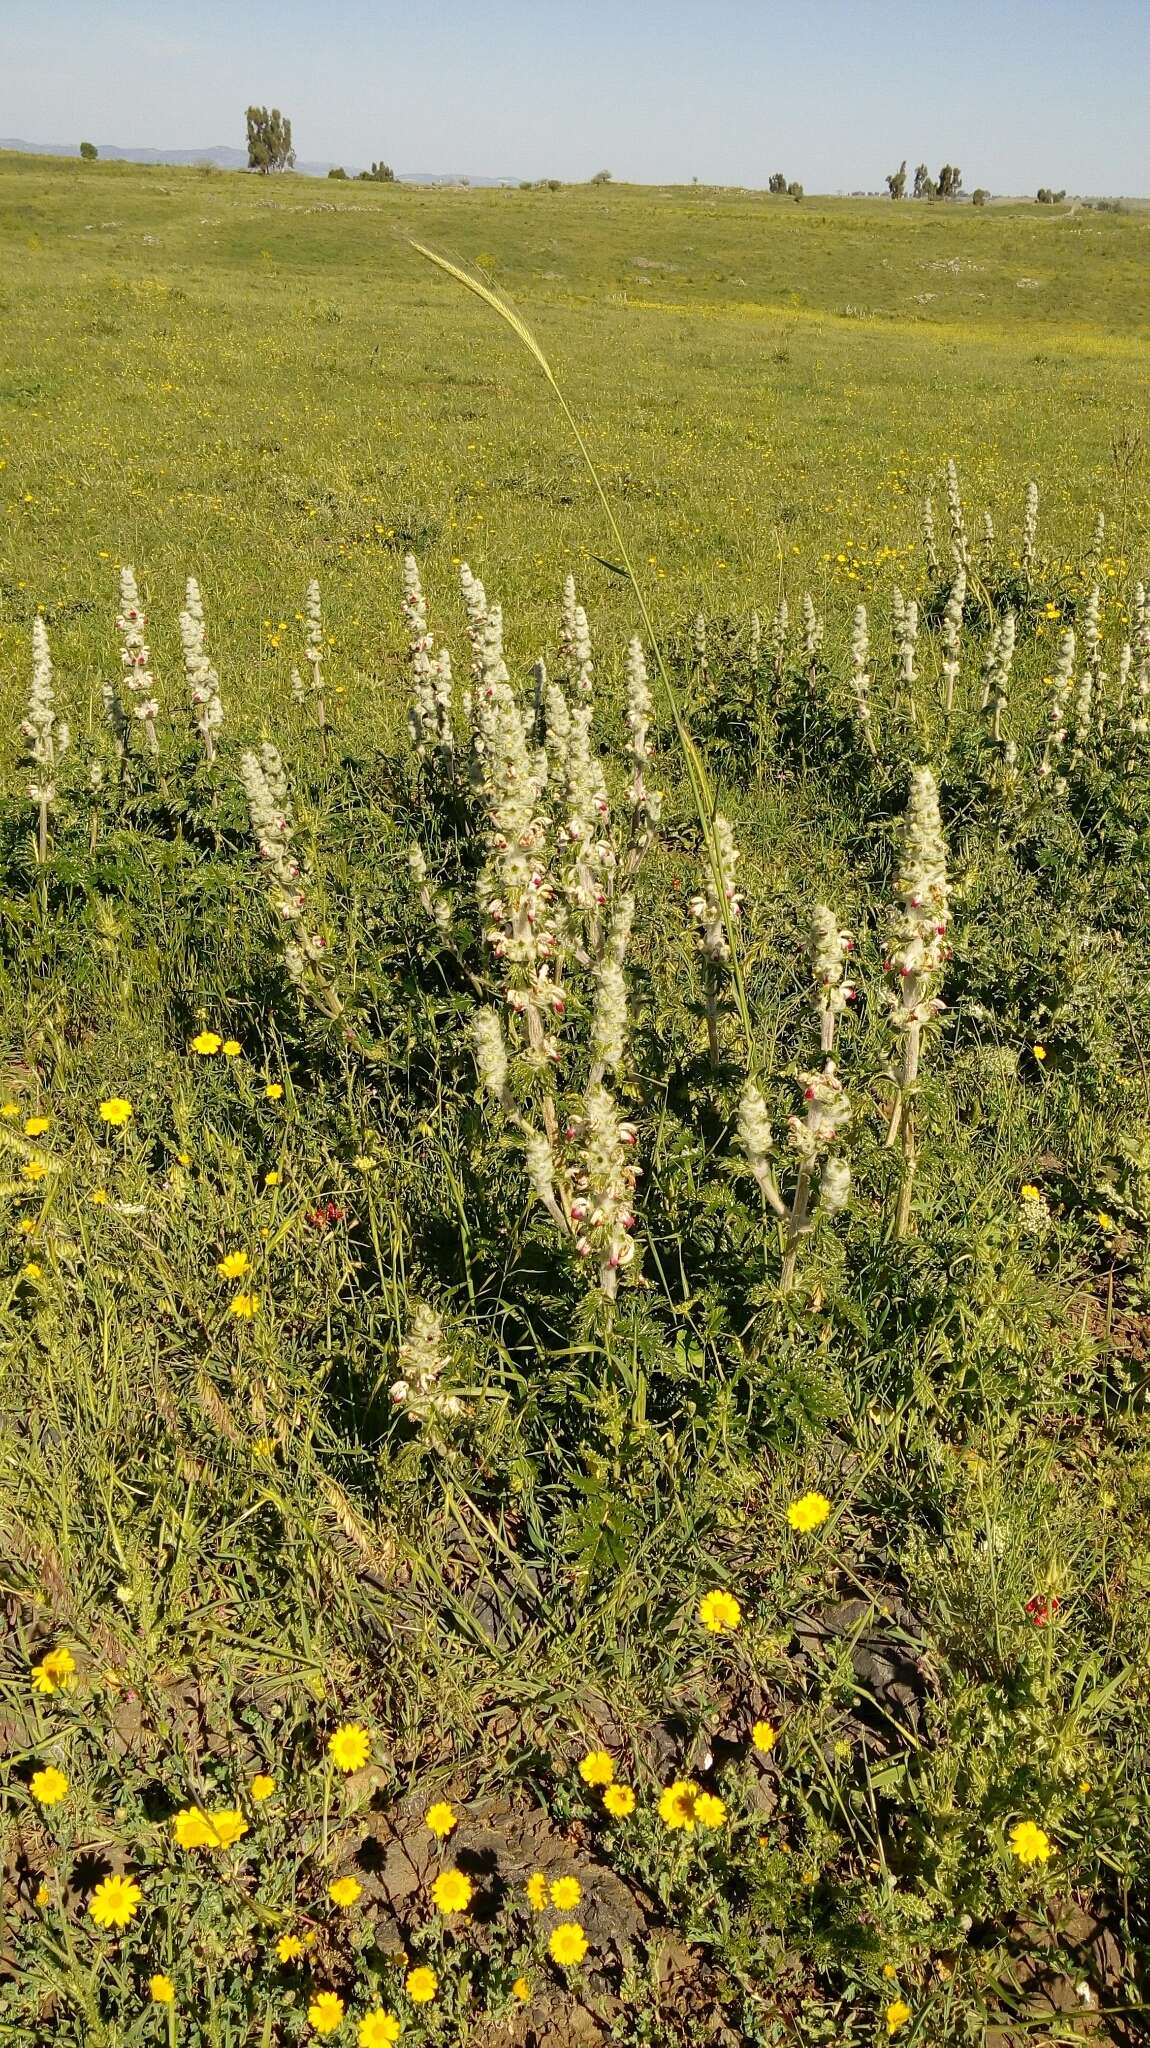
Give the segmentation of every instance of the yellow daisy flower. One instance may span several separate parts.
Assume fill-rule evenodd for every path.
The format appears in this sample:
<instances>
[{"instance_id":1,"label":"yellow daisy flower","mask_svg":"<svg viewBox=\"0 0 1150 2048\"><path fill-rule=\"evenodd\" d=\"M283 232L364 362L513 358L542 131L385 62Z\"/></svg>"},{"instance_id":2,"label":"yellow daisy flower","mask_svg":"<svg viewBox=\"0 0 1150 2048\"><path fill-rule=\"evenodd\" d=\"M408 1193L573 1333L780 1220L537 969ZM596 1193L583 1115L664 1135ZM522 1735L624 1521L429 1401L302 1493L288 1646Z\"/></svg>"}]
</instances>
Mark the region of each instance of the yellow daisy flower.
<instances>
[{"instance_id":1,"label":"yellow daisy flower","mask_svg":"<svg viewBox=\"0 0 1150 2048\"><path fill-rule=\"evenodd\" d=\"M426 2004L434 2000L438 1989L438 1979L436 1973L426 1966L418 1966L409 1972L405 1981L405 1986L408 1996L414 2004Z\"/></svg>"},{"instance_id":2,"label":"yellow daisy flower","mask_svg":"<svg viewBox=\"0 0 1150 2048\"><path fill-rule=\"evenodd\" d=\"M285 1091L281 1083L269 1083L264 1090L265 1099L273 1102L281 1100Z\"/></svg>"},{"instance_id":3,"label":"yellow daisy flower","mask_svg":"<svg viewBox=\"0 0 1150 2048\"><path fill-rule=\"evenodd\" d=\"M831 1511L831 1502L822 1494L813 1490L792 1503L787 1508L787 1519L791 1529L801 1533L811 1533L825 1522Z\"/></svg>"},{"instance_id":4,"label":"yellow daisy flower","mask_svg":"<svg viewBox=\"0 0 1150 2048\"><path fill-rule=\"evenodd\" d=\"M338 1907L344 1910L354 1905L362 1895L363 1887L353 1876L347 1875L332 1881L328 1888L330 1900Z\"/></svg>"},{"instance_id":5,"label":"yellow daisy flower","mask_svg":"<svg viewBox=\"0 0 1150 2048\"><path fill-rule=\"evenodd\" d=\"M259 1311L261 1299L258 1293L245 1291L236 1294L229 1304L229 1314L240 1320L253 1320Z\"/></svg>"},{"instance_id":6,"label":"yellow daisy flower","mask_svg":"<svg viewBox=\"0 0 1150 2048\"><path fill-rule=\"evenodd\" d=\"M237 1810L226 1809L212 1813L209 1817L211 1826L214 1831L218 1846L225 1847L232 1846L249 1831L249 1823L243 1814Z\"/></svg>"},{"instance_id":7,"label":"yellow daisy flower","mask_svg":"<svg viewBox=\"0 0 1150 2048\"><path fill-rule=\"evenodd\" d=\"M164 1973L157 1973L149 1979L149 1992L152 2002L165 2005L175 2005L175 1987L172 1979Z\"/></svg>"},{"instance_id":8,"label":"yellow daisy flower","mask_svg":"<svg viewBox=\"0 0 1150 2048\"><path fill-rule=\"evenodd\" d=\"M904 2026L912 2017L911 2008L901 1999L896 1999L886 2006L885 2017L888 2035L892 2036Z\"/></svg>"},{"instance_id":9,"label":"yellow daisy flower","mask_svg":"<svg viewBox=\"0 0 1150 2048\"><path fill-rule=\"evenodd\" d=\"M1023 1866L1048 1862L1053 1852L1051 1841L1045 1830L1032 1821L1022 1820L1010 1830L1009 1840L1011 1851Z\"/></svg>"},{"instance_id":10,"label":"yellow daisy flower","mask_svg":"<svg viewBox=\"0 0 1150 2048\"><path fill-rule=\"evenodd\" d=\"M699 1789L695 1781L675 1781L661 1792L658 1806L659 1816L670 1830L682 1829L692 1834L697 1823L696 1803Z\"/></svg>"},{"instance_id":11,"label":"yellow daisy flower","mask_svg":"<svg viewBox=\"0 0 1150 2048\"><path fill-rule=\"evenodd\" d=\"M254 1775L250 1783L249 1790L251 1799L256 1803L262 1803L271 1797L276 1789L276 1780L272 1776L262 1773Z\"/></svg>"},{"instance_id":12,"label":"yellow daisy flower","mask_svg":"<svg viewBox=\"0 0 1150 2048\"><path fill-rule=\"evenodd\" d=\"M204 1057L211 1056L219 1052L222 1042L220 1035L213 1031L204 1029L191 1040L191 1049L199 1055Z\"/></svg>"},{"instance_id":13,"label":"yellow daisy flower","mask_svg":"<svg viewBox=\"0 0 1150 2048\"><path fill-rule=\"evenodd\" d=\"M602 1749L594 1749L585 1754L578 1766L580 1776L589 1787L605 1787L611 1783L615 1774L615 1764L609 1753Z\"/></svg>"},{"instance_id":14,"label":"yellow daisy flower","mask_svg":"<svg viewBox=\"0 0 1150 2048\"><path fill-rule=\"evenodd\" d=\"M251 1266L250 1256L246 1251L238 1250L227 1254L217 1265L217 1271L224 1279L238 1279L247 1274Z\"/></svg>"},{"instance_id":15,"label":"yellow daisy flower","mask_svg":"<svg viewBox=\"0 0 1150 2048\"><path fill-rule=\"evenodd\" d=\"M718 1634L733 1631L739 1627L742 1618L740 1604L734 1595L722 1590L712 1590L703 1595L698 1605L698 1618L708 1632Z\"/></svg>"},{"instance_id":16,"label":"yellow daisy flower","mask_svg":"<svg viewBox=\"0 0 1150 2048\"><path fill-rule=\"evenodd\" d=\"M358 2025L357 2034L358 2048L390 2048L400 2039L401 2023L397 2017L380 2006L363 2016Z\"/></svg>"},{"instance_id":17,"label":"yellow daisy flower","mask_svg":"<svg viewBox=\"0 0 1150 2048\"><path fill-rule=\"evenodd\" d=\"M474 1895L474 1887L467 1875L458 1869L453 1868L441 1873L434 1881L431 1887L431 1896L437 1911L446 1915L466 1910Z\"/></svg>"},{"instance_id":18,"label":"yellow daisy flower","mask_svg":"<svg viewBox=\"0 0 1150 2048\"><path fill-rule=\"evenodd\" d=\"M76 1664L72 1652L64 1645L48 1652L39 1663L32 1668L31 1679L33 1690L43 1694L52 1694L59 1690L68 1689L75 1683Z\"/></svg>"},{"instance_id":19,"label":"yellow daisy flower","mask_svg":"<svg viewBox=\"0 0 1150 2048\"><path fill-rule=\"evenodd\" d=\"M47 1116L39 1115L28 1118L24 1123L24 1134L31 1138L43 1135L50 1127L51 1119Z\"/></svg>"},{"instance_id":20,"label":"yellow daisy flower","mask_svg":"<svg viewBox=\"0 0 1150 2048\"><path fill-rule=\"evenodd\" d=\"M317 1992L307 2009L308 2022L315 2032L322 2035L333 2033L341 2026L345 2012L344 2001L336 1994L329 1991Z\"/></svg>"},{"instance_id":21,"label":"yellow daisy flower","mask_svg":"<svg viewBox=\"0 0 1150 2048\"><path fill-rule=\"evenodd\" d=\"M450 1804L443 1801L432 1803L425 1816L425 1824L437 1838L444 1839L451 1834L457 1825L457 1818Z\"/></svg>"},{"instance_id":22,"label":"yellow daisy flower","mask_svg":"<svg viewBox=\"0 0 1150 2048\"><path fill-rule=\"evenodd\" d=\"M627 1817L634 1812L636 1804L636 1794L631 1786L621 1783L609 1785L603 1792L603 1802L605 1810L615 1818Z\"/></svg>"},{"instance_id":23,"label":"yellow daisy flower","mask_svg":"<svg viewBox=\"0 0 1150 2048\"><path fill-rule=\"evenodd\" d=\"M333 1763L339 1770L350 1773L362 1768L367 1762L370 1755L371 1741L369 1733L363 1728L355 1724L341 1724L328 1739L327 1749Z\"/></svg>"},{"instance_id":24,"label":"yellow daisy flower","mask_svg":"<svg viewBox=\"0 0 1150 2048\"><path fill-rule=\"evenodd\" d=\"M29 1788L33 1796L41 1805L46 1806L58 1803L66 1797L69 1787L69 1781L65 1774L52 1765L38 1770L33 1774L29 1782Z\"/></svg>"},{"instance_id":25,"label":"yellow daisy flower","mask_svg":"<svg viewBox=\"0 0 1150 2048\"><path fill-rule=\"evenodd\" d=\"M133 1113L133 1105L125 1098L113 1097L103 1100L99 1105L99 1115L104 1122L114 1127L124 1127Z\"/></svg>"},{"instance_id":26,"label":"yellow daisy flower","mask_svg":"<svg viewBox=\"0 0 1150 2048\"><path fill-rule=\"evenodd\" d=\"M139 1886L133 1879L120 1876L109 1876L95 1887L88 1905L89 1914L99 1927L126 1927L141 1904L143 1895Z\"/></svg>"},{"instance_id":27,"label":"yellow daisy flower","mask_svg":"<svg viewBox=\"0 0 1150 2048\"><path fill-rule=\"evenodd\" d=\"M570 1968L578 1965L587 1954L588 1944L584 1930L579 1922L564 1922L557 1926L551 1934L548 1946L551 1959L562 1968Z\"/></svg>"},{"instance_id":28,"label":"yellow daisy flower","mask_svg":"<svg viewBox=\"0 0 1150 2048\"><path fill-rule=\"evenodd\" d=\"M773 1749L778 1739L778 1732L767 1719L754 1722L751 1733L753 1746L762 1754L767 1754Z\"/></svg>"},{"instance_id":29,"label":"yellow daisy flower","mask_svg":"<svg viewBox=\"0 0 1150 2048\"><path fill-rule=\"evenodd\" d=\"M180 1847L188 1849L217 1846L217 1837L205 1813L197 1805L178 1811L172 1818L172 1827L175 1840Z\"/></svg>"},{"instance_id":30,"label":"yellow daisy flower","mask_svg":"<svg viewBox=\"0 0 1150 2048\"><path fill-rule=\"evenodd\" d=\"M242 1048L239 1042L234 1039L228 1039L223 1042L221 1049L223 1056L230 1059L240 1056Z\"/></svg>"},{"instance_id":31,"label":"yellow daisy flower","mask_svg":"<svg viewBox=\"0 0 1150 2048\"><path fill-rule=\"evenodd\" d=\"M284 1964L296 1960L303 1954L304 1948L303 1941L296 1935L284 1935L275 1943L275 1952L279 1961Z\"/></svg>"}]
</instances>

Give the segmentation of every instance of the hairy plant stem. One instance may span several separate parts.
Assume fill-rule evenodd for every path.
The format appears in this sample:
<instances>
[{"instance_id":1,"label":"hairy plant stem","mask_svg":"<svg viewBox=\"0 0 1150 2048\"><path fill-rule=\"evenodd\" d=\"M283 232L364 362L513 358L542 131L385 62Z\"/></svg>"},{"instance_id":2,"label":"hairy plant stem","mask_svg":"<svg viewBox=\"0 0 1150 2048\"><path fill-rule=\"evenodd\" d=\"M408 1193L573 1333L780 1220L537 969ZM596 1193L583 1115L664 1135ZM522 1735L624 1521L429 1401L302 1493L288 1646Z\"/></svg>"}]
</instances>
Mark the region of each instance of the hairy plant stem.
<instances>
[{"instance_id":1,"label":"hairy plant stem","mask_svg":"<svg viewBox=\"0 0 1150 2048\"><path fill-rule=\"evenodd\" d=\"M780 1282L781 1292L790 1293L794 1287L799 1243L809 1224L809 1203L811 1179L810 1169L803 1165L798 1173L792 1205L787 1221L784 1253Z\"/></svg>"},{"instance_id":2,"label":"hairy plant stem","mask_svg":"<svg viewBox=\"0 0 1150 2048\"><path fill-rule=\"evenodd\" d=\"M910 1234L911 1209L917 1158L914 1099L904 1101L901 1123L902 1153L902 1173L895 1222L895 1238L901 1241Z\"/></svg>"},{"instance_id":3,"label":"hairy plant stem","mask_svg":"<svg viewBox=\"0 0 1150 2048\"><path fill-rule=\"evenodd\" d=\"M721 1063L718 1017L718 1006L719 994L718 979L713 968L708 967L706 975L705 997L709 1060L712 1071L718 1071Z\"/></svg>"},{"instance_id":4,"label":"hairy plant stem","mask_svg":"<svg viewBox=\"0 0 1150 2048\"><path fill-rule=\"evenodd\" d=\"M903 1058L896 1084L897 1092L891 1113L885 1143L886 1148L893 1148L901 1138L902 1170L895 1222L895 1238L901 1240L909 1234L912 1196L917 1160L914 1095L920 1063L922 1033L921 1024L910 1024L905 1033Z\"/></svg>"}]
</instances>

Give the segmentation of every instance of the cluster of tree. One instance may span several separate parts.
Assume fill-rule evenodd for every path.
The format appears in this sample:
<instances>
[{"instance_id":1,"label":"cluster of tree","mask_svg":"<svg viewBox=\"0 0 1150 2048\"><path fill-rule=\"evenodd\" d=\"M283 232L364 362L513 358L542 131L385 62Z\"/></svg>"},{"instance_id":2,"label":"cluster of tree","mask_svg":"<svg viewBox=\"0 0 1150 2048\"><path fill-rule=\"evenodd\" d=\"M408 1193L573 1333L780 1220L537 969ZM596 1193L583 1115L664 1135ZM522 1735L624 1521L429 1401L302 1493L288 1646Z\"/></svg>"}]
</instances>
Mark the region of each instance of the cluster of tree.
<instances>
[{"instance_id":1,"label":"cluster of tree","mask_svg":"<svg viewBox=\"0 0 1150 2048\"><path fill-rule=\"evenodd\" d=\"M81 141L79 148L80 158L87 163L97 160L98 154L97 146L88 141Z\"/></svg>"},{"instance_id":2,"label":"cluster of tree","mask_svg":"<svg viewBox=\"0 0 1150 2048\"><path fill-rule=\"evenodd\" d=\"M520 181L519 189L523 191L534 190L540 190L557 191L562 189L562 181L553 178Z\"/></svg>"},{"instance_id":3,"label":"cluster of tree","mask_svg":"<svg viewBox=\"0 0 1150 2048\"><path fill-rule=\"evenodd\" d=\"M961 192L961 173L959 167L948 164L943 165L936 181L925 163L920 163L914 172L913 197L930 201L958 199ZM907 164L905 158L896 172L887 175L886 180L891 200L900 200L905 197L907 177Z\"/></svg>"},{"instance_id":4,"label":"cluster of tree","mask_svg":"<svg viewBox=\"0 0 1150 2048\"><path fill-rule=\"evenodd\" d=\"M1038 189L1036 197L1038 204L1058 204L1064 201L1066 197L1066 188L1057 191L1044 187Z\"/></svg>"},{"instance_id":5,"label":"cluster of tree","mask_svg":"<svg viewBox=\"0 0 1150 2048\"><path fill-rule=\"evenodd\" d=\"M292 144L291 122L277 109L251 106L246 111L248 167L264 175L294 167L295 153Z\"/></svg>"},{"instance_id":6,"label":"cluster of tree","mask_svg":"<svg viewBox=\"0 0 1150 2048\"><path fill-rule=\"evenodd\" d=\"M612 181L613 173L609 170L605 169L596 172L592 177L590 181L593 185L601 185Z\"/></svg>"},{"instance_id":7,"label":"cluster of tree","mask_svg":"<svg viewBox=\"0 0 1150 2048\"><path fill-rule=\"evenodd\" d=\"M768 192L777 195L788 196L795 200L801 200L804 195L804 187L797 181L788 181L785 174L780 171L770 175L768 182Z\"/></svg>"},{"instance_id":8,"label":"cluster of tree","mask_svg":"<svg viewBox=\"0 0 1150 2048\"><path fill-rule=\"evenodd\" d=\"M381 161L373 162L369 170L362 170L355 175L359 181L390 183L396 181L396 174L390 166ZM329 168L328 179L348 180L349 174L343 166Z\"/></svg>"}]
</instances>

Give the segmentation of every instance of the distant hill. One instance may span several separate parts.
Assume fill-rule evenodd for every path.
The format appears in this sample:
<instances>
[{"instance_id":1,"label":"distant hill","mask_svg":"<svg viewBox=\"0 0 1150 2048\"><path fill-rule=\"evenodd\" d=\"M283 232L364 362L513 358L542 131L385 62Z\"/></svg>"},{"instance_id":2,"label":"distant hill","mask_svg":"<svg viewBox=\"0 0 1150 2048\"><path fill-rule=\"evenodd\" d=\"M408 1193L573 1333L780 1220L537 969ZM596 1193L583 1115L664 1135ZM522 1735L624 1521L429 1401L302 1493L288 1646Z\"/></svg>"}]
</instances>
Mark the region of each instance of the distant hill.
<instances>
[{"instance_id":1,"label":"distant hill","mask_svg":"<svg viewBox=\"0 0 1150 2048\"><path fill-rule=\"evenodd\" d=\"M97 143L100 160L180 167L210 164L219 169L247 170L247 151L223 145L216 145L200 149L165 150L142 148L123 148L116 145ZM450 185L466 182L477 187L493 187L518 184L517 178L422 172L398 172L400 182L435 185ZM79 157L79 144L48 144L10 138L0 138L0 151L68 157ZM296 172L305 176L325 177L333 165L328 162L298 161L295 167ZM348 163L346 167L352 176L360 167Z\"/></svg>"}]
</instances>

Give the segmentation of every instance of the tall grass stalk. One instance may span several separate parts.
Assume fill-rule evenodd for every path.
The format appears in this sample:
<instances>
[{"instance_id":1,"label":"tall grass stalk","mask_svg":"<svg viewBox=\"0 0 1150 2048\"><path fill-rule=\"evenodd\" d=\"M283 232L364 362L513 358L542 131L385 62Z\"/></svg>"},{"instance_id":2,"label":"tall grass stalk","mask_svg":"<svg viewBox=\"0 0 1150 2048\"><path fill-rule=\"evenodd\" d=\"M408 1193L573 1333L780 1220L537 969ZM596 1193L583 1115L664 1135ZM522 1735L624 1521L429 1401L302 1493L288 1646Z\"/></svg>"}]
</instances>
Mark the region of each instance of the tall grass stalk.
<instances>
[{"instance_id":1,"label":"tall grass stalk","mask_svg":"<svg viewBox=\"0 0 1150 2048\"><path fill-rule=\"evenodd\" d=\"M640 613L648 642L653 652L686 768L692 796L726 930L732 982L746 1049L748 1070L755 1071L753 1030L732 912L724 896L721 851L715 830L716 799L707 770L686 721L682 705L670 677L659 639L624 537L593 458L570 405L543 350L524 320L499 292L428 247L412 239L411 248L480 299L506 323L538 365L568 425L593 484Z\"/></svg>"}]
</instances>

